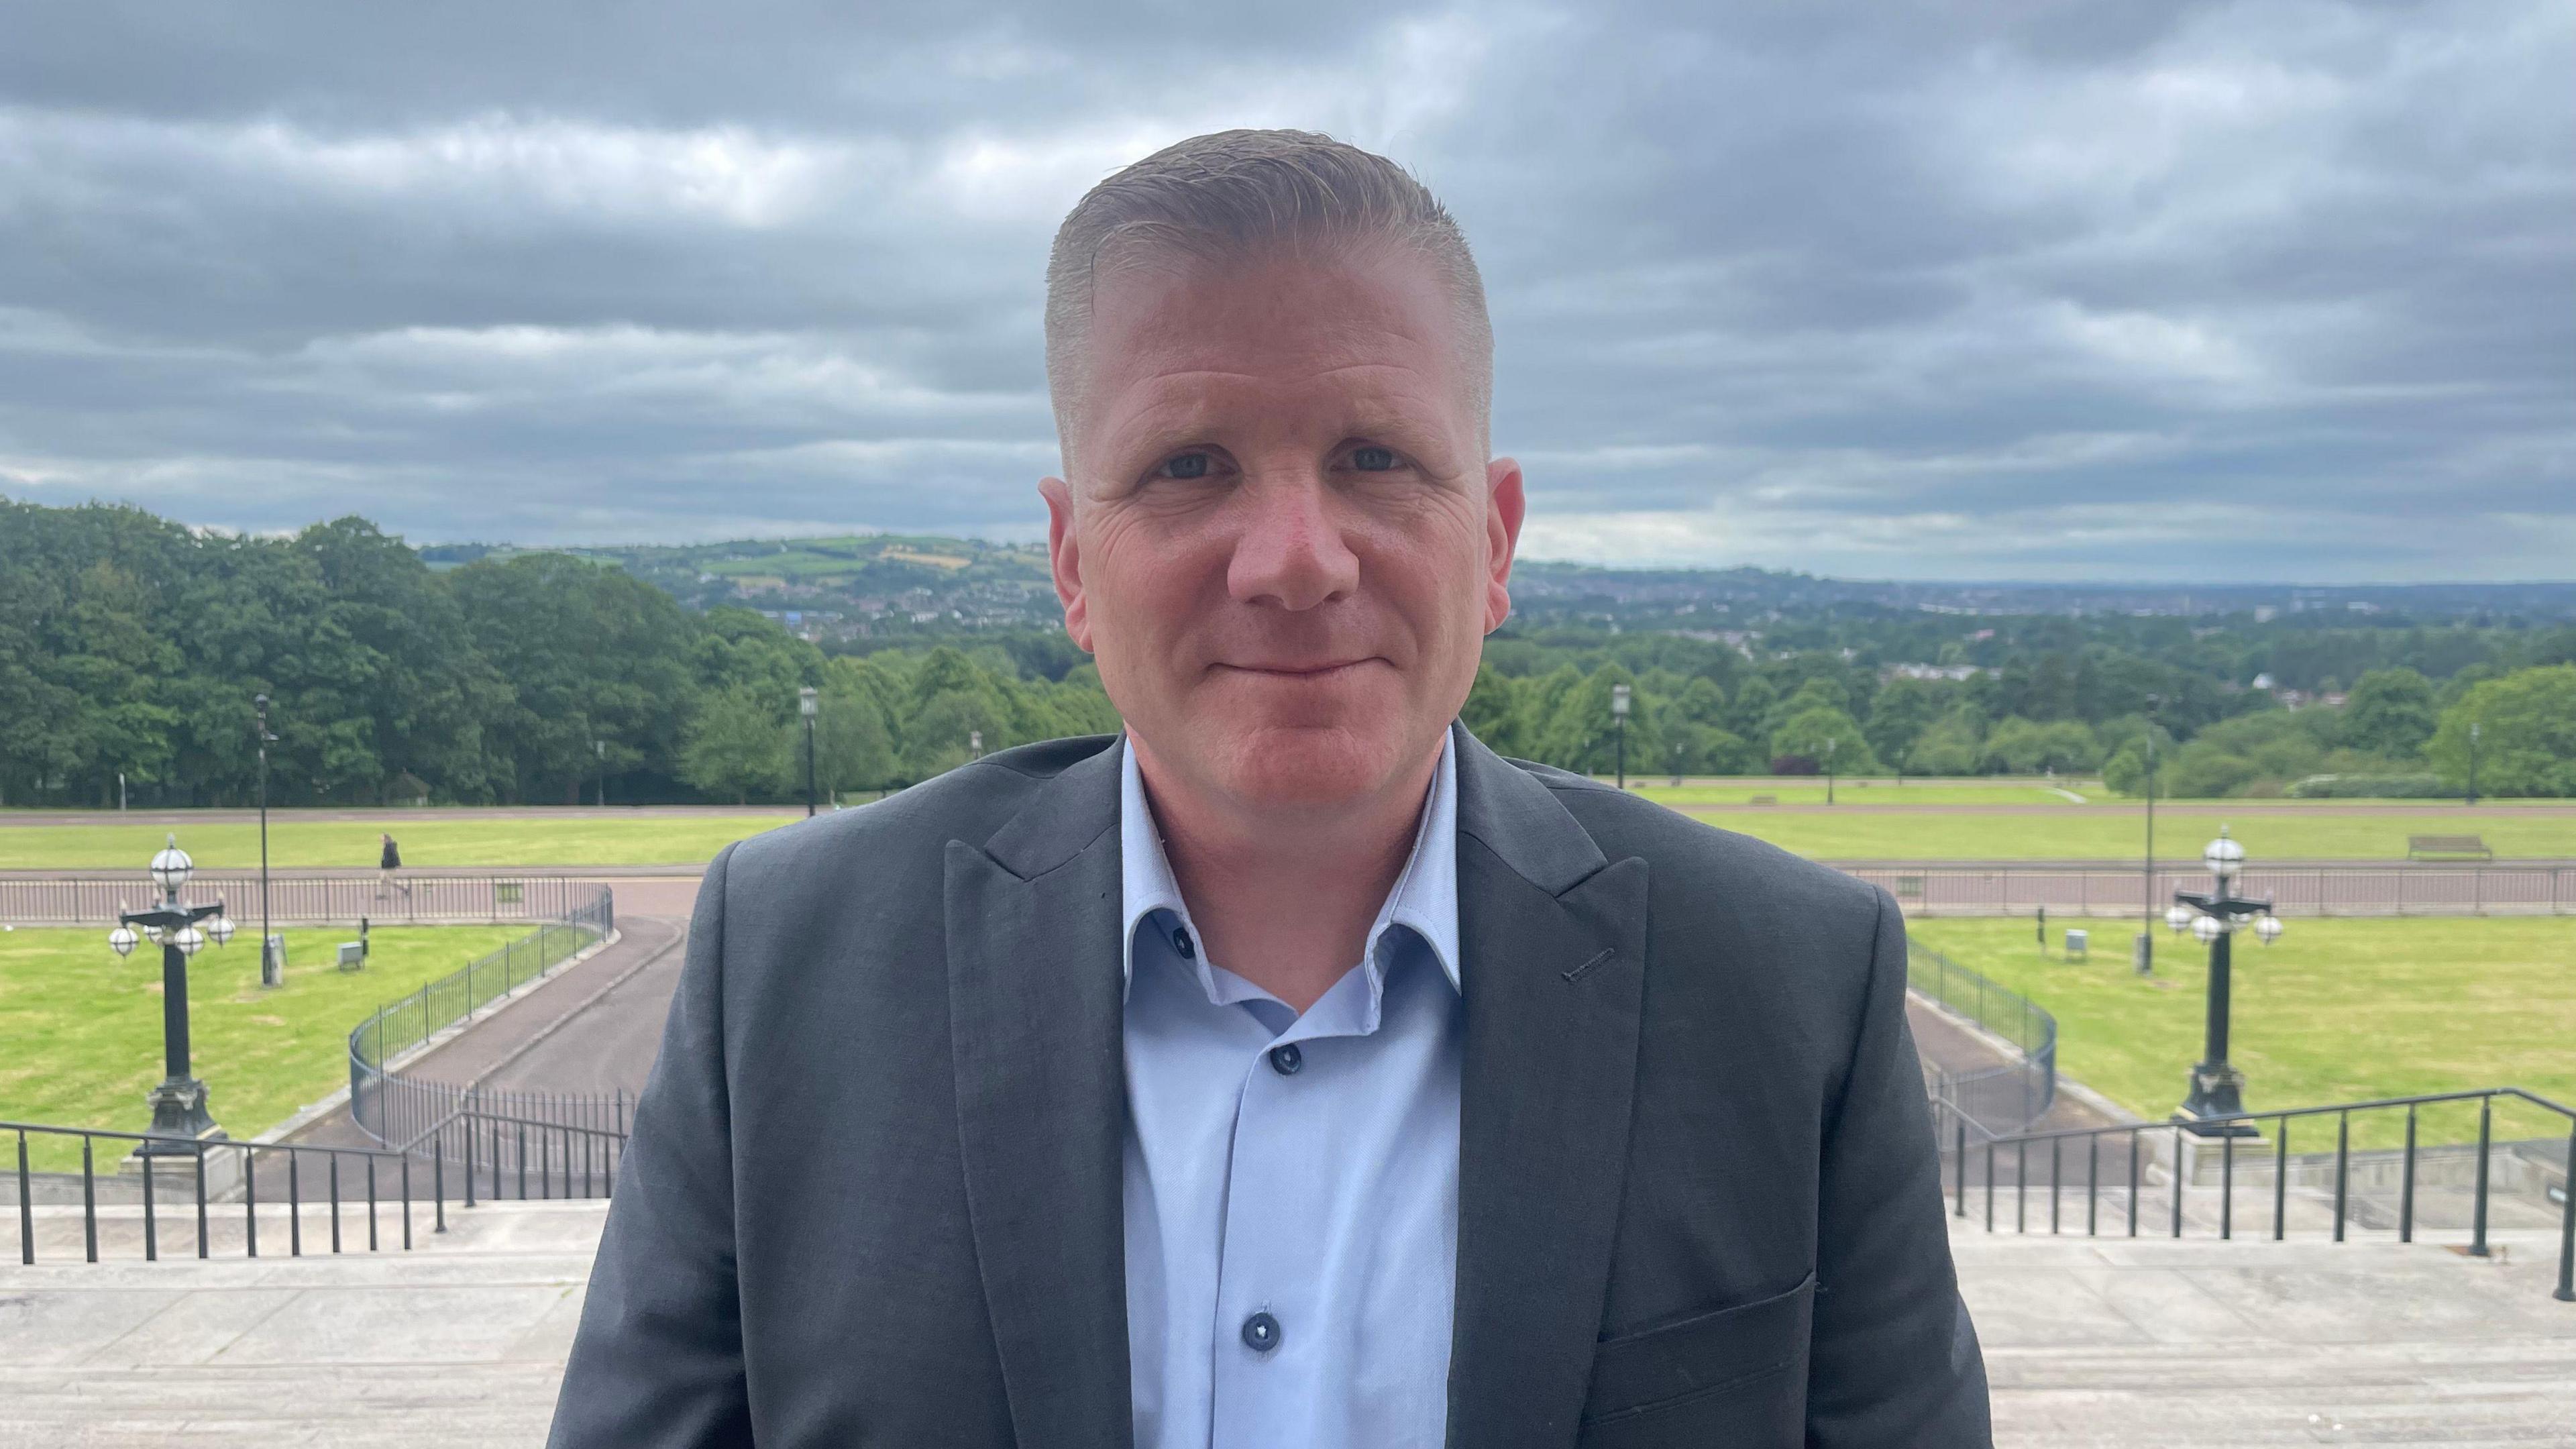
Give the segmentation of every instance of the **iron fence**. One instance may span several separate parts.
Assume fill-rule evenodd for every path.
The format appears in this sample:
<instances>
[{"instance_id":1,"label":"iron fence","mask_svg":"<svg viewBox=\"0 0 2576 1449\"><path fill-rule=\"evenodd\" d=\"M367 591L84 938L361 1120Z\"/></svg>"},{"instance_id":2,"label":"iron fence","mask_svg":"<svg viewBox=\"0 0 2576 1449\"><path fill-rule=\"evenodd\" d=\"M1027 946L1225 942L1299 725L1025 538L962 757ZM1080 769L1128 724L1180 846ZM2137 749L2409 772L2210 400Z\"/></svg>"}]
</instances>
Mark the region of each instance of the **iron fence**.
<instances>
[{"instance_id":1,"label":"iron fence","mask_svg":"<svg viewBox=\"0 0 2576 1449\"><path fill-rule=\"evenodd\" d=\"M2358 916L2576 914L2576 866L2389 866L2385 867L2254 867L2243 873L2238 890L2254 898L2272 897L2281 916ZM1849 867L1848 873L1890 892L1910 916L2027 914L2041 908L2071 916L2134 917L2152 899L2154 915L2163 913L2177 889L2202 889L2209 883L2205 871L2181 868L2156 871L2151 890L2143 866L2131 869L2057 866L2036 862L2026 866L1873 865Z\"/></svg>"},{"instance_id":2,"label":"iron fence","mask_svg":"<svg viewBox=\"0 0 2576 1449\"><path fill-rule=\"evenodd\" d=\"M2055 1102L2058 1027L2053 1015L2030 999L1908 938L1908 986L1912 993L2002 1044L1996 1065L1962 1072L1926 1066L1926 1085L1935 1103L1978 1124L1983 1134L1998 1135L2020 1131L2044 1116Z\"/></svg>"},{"instance_id":3,"label":"iron fence","mask_svg":"<svg viewBox=\"0 0 2576 1449\"><path fill-rule=\"evenodd\" d=\"M278 924L352 923L364 918L379 925L538 922L564 920L605 889L592 882L546 876L394 874L389 878L313 873L271 875L268 898L268 919ZM114 925L121 911L157 900L157 890L143 873L124 875L0 878L0 921L22 926ZM199 869L188 889L192 899L221 898L234 921L256 932L262 907L258 872Z\"/></svg>"},{"instance_id":4,"label":"iron fence","mask_svg":"<svg viewBox=\"0 0 2576 1449\"><path fill-rule=\"evenodd\" d=\"M614 923L613 894L606 886L586 885L583 900L562 902L559 919L539 923L536 931L423 986L410 995L385 1004L349 1033L350 1115L374 1140L394 1147L417 1135L414 1122L397 1129L395 1117L426 1112L430 1105L412 1085L390 1075L386 1063L494 1001L535 980L610 932Z\"/></svg>"},{"instance_id":5,"label":"iron fence","mask_svg":"<svg viewBox=\"0 0 2576 1449\"><path fill-rule=\"evenodd\" d=\"M409 1155L373 1150L227 1140L184 1142L129 1133L0 1121L0 1132L14 1135L17 1257L23 1265L71 1248L71 1217L37 1204L39 1176L29 1170L29 1136L78 1137L81 1148L77 1221L80 1258L92 1264L130 1252L144 1261L158 1261L167 1239L185 1242L180 1251L202 1259L238 1250L247 1258L261 1257L263 1226L272 1247L283 1236L289 1256L304 1256L308 1231L332 1253L413 1248L424 1188L430 1231L446 1233L447 1163L434 1152L425 1170ZM155 1146L165 1155L133 1154L130 1171L100 1170L98 1146L103 1142L119 1153Z\"/></svg>"},{"instance_id":6,"label":"iron fence","mask_svg":"<svg viewBox=\"0 0 2576 1449\"><path fill-rule=\"evenodd\" d=\"M2503 1087L2199 1119L2199 1123L2145 1122L2041 1132L1987 1134L1966 1114L1934 1101L1945 1191L1955 1217L1970 1218L1973 1199L1988 1231L2004 1231L2002 1213L2010 1211L2010 1231L2060 1233L2237 1237L2240 1217L2257 1233L2280 1241L2293 1230L2328 1232L2337 1244L2364 1230L2412 1243L2421 1227L2467 1232L2470 1256L2489 1256L2492 1221L2500 1211L2522 1226L2554 1226L2558 1240L2555 1298L2576 1303L2576 1109L2519 1088ZM2565 1138L2499 1144L2493 1130L2498 1103L2536 1108L2565 1122ZM2420 1144L2418 1119L2425 1109L2454 1104L2478 1109L2474 1144ZM2352 1147L2355 1116L2403 1113L2403 1147L2361 1152ZM2332 1150L2292 1153L2293 1136L2321 1141L2330 1129ZM2209 1133L2221 1124L2270 1137Z\"/></svg>"}]
</instances>

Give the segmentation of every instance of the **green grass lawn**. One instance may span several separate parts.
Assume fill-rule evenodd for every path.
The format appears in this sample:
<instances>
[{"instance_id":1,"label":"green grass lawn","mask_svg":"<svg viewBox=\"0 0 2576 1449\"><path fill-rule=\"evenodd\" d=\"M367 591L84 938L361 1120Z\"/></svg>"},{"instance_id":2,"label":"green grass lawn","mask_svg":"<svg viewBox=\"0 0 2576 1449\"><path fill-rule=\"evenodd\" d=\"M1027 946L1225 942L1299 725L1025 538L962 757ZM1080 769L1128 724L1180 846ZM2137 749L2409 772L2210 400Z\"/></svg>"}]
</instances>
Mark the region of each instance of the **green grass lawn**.
<instances>
[{"instance_id":1,"label":"green grass lawn","mask_svg":"<svg viewBox=\"0 0 2576 1449\"><path fill-rule=\"evenodd\" d=\"M1695 817L1722 828L1756 836L1803 855L1826 860L1903 859L2027 860L2135 858L2143 844L2143 811L2133 808L2068 806L2064 811L2026 814L1768 812L1759 808L1694 810ZM2267 815L2198 804L2157 810L2158 857L2179 862L2194 860L2223 823L2256 861L2304 859L2403 861L2410 834L2478 834L2499 857L2576 857L2576 816L2479 807L2428 815L2395 815L2365 811Z\"/></svg>"},{"instance_id":2,"label":"green grass lawn","mask_svg":"<svg viewBox=\"0 0 2576 1449\"><path fill-rule=\"evenodd\" d=\"M260 987L255 932L246 931L225 948L202 950L191 962L190 994L194 1073L209 1084L211 1112L233 1137L253 1137L347 1082L347 1034L379 1005L529 932L525 926L380 928L371 933L371 960L364 970L343 973L334 964L334 946L356 933L345 927L286 930L289 970L283 987ZM160 955L147 944L121 960L108 948L104 929L17 929L0 937L0 1119L140 1132L151 1121L145 1095L162 1077ZM30 1140L31 1160L41 1170L77 1170L76 1140Z\"/></svg>"},{"instance_id":3,"label":"green grass lawn","mask_svg":"<svg viewBox=\"0 0 2576 1449\"><path fill-rule=\"evenodd\" d=\"M379 858L379 832L393 832L407 868L542 865L635 865L704 862L732 841L787 823L779 814L638 815L633 817L495 818L408 811L370 820L299 820L291 811L271 814L270 861L277 868L375 867ZM68 825L0 824L0 869L141 869L173 827L162 825ZM179 841L202 869L257 868L260 854L256 822L221 821L176 826Z\"/></svg>"},{"instance_id":4,"label":"green grass lawn","mask_svg":"<svg viewBox=\"0 0 2576 1449\"><path fill-rule=\"evenodd\" d=\"M2576 1105L2576 918L2292 919L2279 943L2267 949L2242 936L2235 944L2231 1058L2247 1075L2246 1102L2253 1111L2513 1084ZM2128 966L2136 920L2049 920L2052 957L2066 926L2091 929L2092 960L2080 964L2042 957L2029 919L1928 919L1910 925L1916 939L2034 999L2060 1021L2060 1070L2145 1117L2162 1120L2181 1100L2203 1040L2207 948L2159 929L2155 979L2139 979ZM2567 1124L2535 1109L2499 1110L2498 1138L2565 1135ZM2423 1141L2474 1140L2475 1110L2428 1109ZM2354 1119L2355 1145L2390 1146L2402 1140L2402 1114L2376 1113ZM2294 1150L2330 1150L2332 1123L2294 1127Z\"/></svg>"},{"instance_id":5,"label":"green grass lawn","mask_svg":"<svg viewBox=\"0 0 2576 1449\"><path fill-rule=\"evenodd\" d=\"M1963 783L1844 785L1837 797L1847 805L2029 804L2050 807L2023 813L1774 810L1740 803L1752 793L1775 793L1783 804L1822 804L1822 783L1740 781L1638 787L1640 793L1714 823L1819 859L2033 860L2131 858L2142 845L2142 810L2136 805L2073 804L2038 786ZM788 823L782 814L714 813L498 818L433 811L396 811L370 820L307 819L286 811L271 816L271 860L278 868L373 867L381 829L394 832L408 867L419 869L549 865L614 866L700 863L734 840ZM2343 802L2306 814L2246 813L2266 802L2195 802L2158 807L2159 855L2177 862L2190 861L2224 822L2257 859L2403 860L2410 834L2479 834L2502 857L2576 857L2576 815L2539 812L2509 804L2399 815ZM46 825L0 816L0 869L141 870L169 828L161 825ZM228 820L178 826L180 842L204 868L252 868L259 862L256 825Z\"/></svg>"},{"instance_id":6,"label":"green grass lawn","mask_svg":"<svg viewBox=\"0 0 2576 1449\"><path fill-rule=\"evenodd\" d=\"M1909 780L1900 784L1891 778L1835 781L1832 792L1836 803L1884 805L1979 804L2073 805L2098 800L2117 800L2104 795L2097 781L2068 781L2055 788L2027 782L1964 780ZM1758 777L1708 781L1686 780L1680 787L1664 783L1669 778L1630 775L1630 789L1644 796L1675 807L1748 804L1758 796L1771 796L1771 803L1790 805L1827 803L1828 783L1820 777Z\"/></svg>"}]
</instances>

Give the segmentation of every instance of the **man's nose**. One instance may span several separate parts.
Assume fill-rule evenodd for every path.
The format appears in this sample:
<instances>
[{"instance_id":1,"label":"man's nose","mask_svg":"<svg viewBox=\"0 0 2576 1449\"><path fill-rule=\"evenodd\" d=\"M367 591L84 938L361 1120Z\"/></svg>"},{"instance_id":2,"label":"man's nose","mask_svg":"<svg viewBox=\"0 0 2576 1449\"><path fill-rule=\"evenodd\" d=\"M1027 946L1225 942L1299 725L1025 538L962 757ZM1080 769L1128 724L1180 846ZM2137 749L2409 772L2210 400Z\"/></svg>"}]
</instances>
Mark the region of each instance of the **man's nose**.
<instances>
[{"instance_id":1,"label":"man's nose","mask_svg":"<svg viewBox=\"0 0 2576 1449\"><path fill-rule=\"evenodd\" d=\"M1238 529L1228 577L1230 595L1240 602L1269 604L1291 611L1304 611L1347 595L1358 587L1359 563L1336 522L1333 496L1320 477L1260 479L1238 493Z\"/></svg>"}]
</instances>

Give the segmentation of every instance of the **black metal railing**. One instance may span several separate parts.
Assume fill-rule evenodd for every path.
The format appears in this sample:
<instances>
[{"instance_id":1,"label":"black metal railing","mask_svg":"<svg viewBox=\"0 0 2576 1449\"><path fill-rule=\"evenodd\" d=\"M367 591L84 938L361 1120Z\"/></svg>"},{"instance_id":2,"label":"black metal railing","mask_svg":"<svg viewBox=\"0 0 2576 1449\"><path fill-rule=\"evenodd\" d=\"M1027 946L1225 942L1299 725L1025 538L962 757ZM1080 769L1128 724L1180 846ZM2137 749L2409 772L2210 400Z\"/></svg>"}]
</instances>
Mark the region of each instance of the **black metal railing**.
<instances>
[{"instance_id":1,"label":"black metal railing","mask_svg":"<svg viewBox=\"0 0 2576 1449\"><path fill-rule=\"evenodd\" d=\"M351 1031L348 1040L350 1113L360 1127L378 1142L392 1147L428 1126L427 1108L435 1104L406 1100L419 1094L415 1086L390 1073L386 1063L518 988L539 979L594 942L605 938L614 927L613 893L607 886L582 885L578 894L560 897L558 918L539 923L537 931L385 1005Z\"/></svg>"},{"instance_id":2,"label":"black metal railing","mask_svg":"<svg viewBox=\"0 0 2576 1449\"><path fill-rule=\"evenodd\" d=\"M2055 1103L2058 1026L2053 1015L2024 996L1908 938L1908 985L1912 993L1985 1035L1998 1060L1993 1065L1972 1069L1926 1067L1926 1087L1936 1102L1975 1121L1988 1136L2021 1131L2045 1115Z\"/></svg>"},{"instance_id":3,"label":"black metal railing","mask_svg":"<svg viewBox=\"0 0 2576 1449\"><path fill-rule=\"evenodd\" d=\"M604 888L592 882L541 875L518 877L506 873L445 875L396 872L390 878L316 873L271 873L267 914L277 924L353 923L363 918L378 925L536 922L565 919ZM121 909L156 898L157 892L143 872L129 874L38 878L0 878L0 921L18 925L113 925ZM191 880L191 893L199 899L222 898L236 923L256 932L260 913L260 878L256 871L199 869Z\"/></svg>"},{"instance_id":4,"label":"black metal railing","mask_svg":"<svg viewBox=\"0 0 2576 1449\"><path fill-rule=\"evenodd\" d=\"M263 1215L272 1253L281 1229L289 1256L304 1256L309 1232L331 1252L411 1250L424 1213L431 1233L447 1232L448 1163L436 1153L425 1166L408 1155L378 1150L224 1140L184 1144L169 1156L136 1155L134 1171L100 1173L100 1143L126 1154L151 1143L172 1144L143 1134L0 1121L0 1133L14 1138L15 1224L18 1262L33 1265L45 1256L40 1226L68 1220L38 1188L69 1187L69 1175L30 1172L30 1135L79 1138L82 1168L77 1176L81 1257L93 1264L129 1245L143 1261L158 1261L171 1238L183 1240L185 1256L216 1257L219 1238L248 1258L262 1256Z\"/></svg>"},{"instance_id":5,"label":"black metal railing","mask_svg":"<svg viewBox=\"0 0 2576 1449\"><path fill-rule=\"evenodd\" d=\"M2559 1241L2555 1298L2576 1302L2576 1110L2522 1088L2502 1087L2239 1114L2198 1123L2144 1122L2040 1132L1988 1133L1970 1115L1935 1099L1934 1120L1952 1212L1968 1218L1973 1190L1988 1231L1999 1231L2007 1197L2013 1232L2029 1233L2042 1212L2048 1233L2072 1232L2070 1201L2081 1210L2083 1234L2186 1236L2187 1224L2223 1241L2236 1237L2242 1195L2254 1191L2253 1223L2275 1240L2287 1237L2294 1216L2344 1243L2353 1230L2391 1232L2399 1242L2412 1242L2421 1225L2468 1231L2470 1255L2488 1256L2493 1217L2501 1202L2535 1226L2553 1218ZM2475 1104L2475 1145L2422 1141L2427 1110ZM2562 1124L2564 1135L2499 1145L2494 1126L2499 1103ZM2402 1147L2356 1149L2354 1124L2374 1128L2402 1113ZM2331 1123L2332 1151L2292 1153L2294 1130L2317 1132ZM2208 1134L2216 1124L2239 1124L2271 1138ZM2516 1181L2499 1194L2499 1156Z\"/></svg>"},{"instance_id":6,"label":"black metal railing","mask_svg":"<svg viewBox=\"0 0 2576 1449\"><path fill-rule=\"evenodd\" d=\"M603 1199L612 1195L624 1155L631 1102L623 1093L605 1100L502 1093L462 1102L451 1115L399 1150L223 1140L181 1145L167 1156L134 1155L103 1171L101 1143L118 1155L164 1139L133 1133L0 1121L0 1135L13 1137L17 1260L31 1265L46 1257L44 1227L58 1225L59 1250L69 1253L69 1215L57 1210L78 1204L80 1254L87 1263L117 1256L120 1244L144 1261L158 1261L175 1233L184 1257L263 1256L263 1231L271 1253L282 1236L290 1257L306 1254L308 1237L332 1253L414 1248L419 1227L444 1234L451 1200L469 1208L486 1201ZM29 1137L78 1138L82 1163L78 1174L31 1172ZM596 1125L569 1119L598 1114Z\"/></svg>"}]
</instances>

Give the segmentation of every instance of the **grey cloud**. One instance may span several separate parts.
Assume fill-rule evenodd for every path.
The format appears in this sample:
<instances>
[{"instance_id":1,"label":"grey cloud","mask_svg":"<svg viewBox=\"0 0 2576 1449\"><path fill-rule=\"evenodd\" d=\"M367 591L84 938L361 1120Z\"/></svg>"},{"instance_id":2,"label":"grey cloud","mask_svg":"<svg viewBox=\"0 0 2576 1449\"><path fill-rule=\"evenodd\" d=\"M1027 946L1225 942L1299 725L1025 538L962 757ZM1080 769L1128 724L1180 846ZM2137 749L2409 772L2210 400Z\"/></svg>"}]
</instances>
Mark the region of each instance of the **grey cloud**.
<instances>
[{"instance_id":1,"label":"grey cloud","mask_svg":"<svg viewBox=\"0 0 2576 1449\"><path fill-rule=\"evenodd\" d=\"M2568 576L2576 556L2576 93L2576 16L2554 2L1983 4L1298 8L1297 13L1130 3L1033 6L962 23L944 6L59 7L22 20L0 59L0 491L48 501L118 496L203 522L266 529L358 509L418 538L664 539L876 525L1029 537L1054 443L1038 356L1039 271L1053 222L1091 180L1159 143L1224 124L1303 124L1386 150L1424 173L1465 219L1486 272L1500 339L1495 440L1531 467L1533 552L1606 561L1745 563L1886 576L2428 578Z\"/></svg>"}]
</instances>

